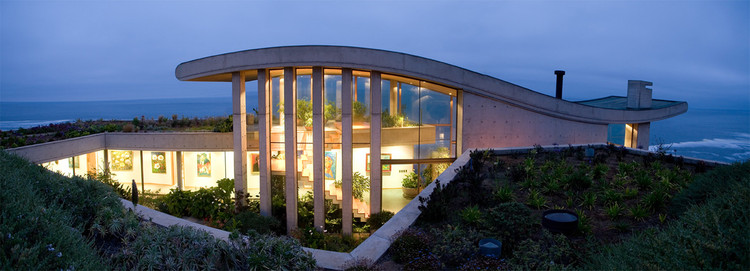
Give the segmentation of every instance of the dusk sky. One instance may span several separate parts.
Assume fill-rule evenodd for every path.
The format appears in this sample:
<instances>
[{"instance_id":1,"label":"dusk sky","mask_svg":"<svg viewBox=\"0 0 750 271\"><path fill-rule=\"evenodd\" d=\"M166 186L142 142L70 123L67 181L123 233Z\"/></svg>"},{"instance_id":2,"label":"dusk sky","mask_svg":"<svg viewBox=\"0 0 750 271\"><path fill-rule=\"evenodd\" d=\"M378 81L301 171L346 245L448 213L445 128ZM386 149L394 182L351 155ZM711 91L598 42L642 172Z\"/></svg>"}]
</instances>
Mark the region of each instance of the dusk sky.
<instances>
[{"instance_id":1,"label":"dusk sky","mask_svg":"<svg viewBox=\"0 0 750 271\"><path fill-rule=\"evenodd\" d=\"M345 45L397 51L441 61L517 84L548 95L554 95L556 69L565 70L564 99L581 100L613 95L626 96L627 79L653 81L654 98L687 101L691 108L750 109L750 1L391 1L167 1L18 1L0 0L0 101L75 101L199 97L230 97L230 83L179 82L174 75L175 67L182 62L213 55L256 48L292 45Z\"/></svg>"}]
</instances>

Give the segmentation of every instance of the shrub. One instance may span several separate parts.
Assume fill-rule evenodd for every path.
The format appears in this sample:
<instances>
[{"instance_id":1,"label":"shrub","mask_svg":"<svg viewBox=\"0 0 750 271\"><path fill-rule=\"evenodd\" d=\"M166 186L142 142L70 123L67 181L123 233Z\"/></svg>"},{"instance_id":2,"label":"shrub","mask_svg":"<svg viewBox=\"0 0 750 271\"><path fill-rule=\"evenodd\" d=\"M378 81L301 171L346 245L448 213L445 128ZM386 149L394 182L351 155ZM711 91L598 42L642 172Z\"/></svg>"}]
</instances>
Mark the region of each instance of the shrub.
<instances>
[{"instance_id":1,"label":"shrub","mask_svg":"<svg viewBox=\"0 0 750 271\"><path fill-rule=\"evenodd\" d=\"M566 183L572 188L580 191L589 188L592 184L592 178L588 175L588 171L584 169L578 169L572 174L568 176Z\"/></svg>"},{"instance_id":2,"label":"shrub","mask_svg":"<svg viewBox=\"0 0 750 271\"><path fill-rule=\"evenodd\" d=\"M371 226L370 227L370 230L374 232L375 231L382 226L389 220L394 216L394 213L389 211L383 210L383 211L373 214L367 219L367 225Z\"/></svg>"},{"instance_id":3,"label":"shrub","mask_svg":"<svg viewBox=\"0 0 750 271\"><path fill-rule=\"evenodd\" d=\"M3 173L0 177L0 215L0 270L11 270L67 269L76 268L85 270L106 268L108 260L99 256L103 248L95 246L94 240L126 238L137 222L134 216L127 213L122 206L119 198L110 187L97 181L77 177L71 178L50 172L42 167L31 164L17 156L0 151L0 169Z\"/></svg>"},{"instance_id":4,"label":"shrub","mask_svg":"<svg viewBox=\"0 0 750 271\"><path fill-rule=\"evenodd\" d=\"M527 204L537 209L541 209L542 207L546 206L547 202L547 199L542 195L535 190L531 190L528 197Z\"/></svg>"},{"instance_id":5,"label":"shrub","mask_svg":"<svg viewBox=\"0 0 750 271\"><path fill-rule=\"evenodd\" d=\"M750 229L747 225L750 221L750 211L747 207L747 202L750 202L750 178L733 175L740 178L731 181L716 179L714 184L710 186L700 185L709 191L692 191L701 195L702 203L691 206L675 221L661 231L649 230L640 232L634 237L619 244L608 246L591 257L583 268L587 270L631 270L648 269L683 270L716 269L741 270L750 265L750 238ZM716 173L708 174L714 177L727 177L747 169L747 163L725 168ZM730 185L722 187L722 183Z\"/></svg>"},{"instance_id":6,"label":"shrub","mask_svg":"<svg viewBox=\"0 0 750 271\"><path fill-rule=\"evenodd\" d=\"M541 238L537 240L533 239L527 239L521 242L513 254L510 269L537 270L566 269L574 263L576 258L575 253L568 239L564 235L558 234L554 235L543 229Z\"/></svg>"},{"instance_id":7,"label":"shrub","mask_svg":"<svg viewBox=\"0 0 750 271\"><path fill-rule=\"evenodd\" d=\"M499 187L495 190L494 195L495 199L502 203L512 201L514 196L513 190L508 186L502 186L504 187Z\"/></svg>"},{"instance_id":8,"label":"shrub","mask_svg":"<svg viewBox=\"0 0 750 271\"><path fill-rule=\"evenodd\" d=\"M234 116L230 115L229 116L216 124L213 129L213 132L222 132L220 133L228 132L232 132L233 130L233 117Z\"/></svg>"},{"instance_id":9,"label":"shrub","mask_svg":"<svg viewBox=\"0 0 750 271\"><path fill-rule=\"evenodd\" d=\"M670 214L677 216L695 204L700 204L704 202L710 197L728 192L734 184L741 183L750 175L750 160L746 162L729 166L719 167L705 174L700 175L687 187L675 196L670 205Z\"/></svg>"},{"instance_id":10,"label":"shrub","mask_svg":"<svg viewBox=\"0 0 750 271\"><path fill-rule=\"evenodd\" d=\"M464 228L457 226L446 225L439 228L435 228L431 230L432 236L440 236L435 241L432 246L431 252L439 257L441 261L450 267L458 266L466 261L466 259L478 252L478 248L477 243L481 238L478 232L470 228Z\"/></svg>"},{"instance_id":11,"label":"shrub","mask_svg":"<svg viewBox=\"0 0 750 271\"><path fill-rule=\"evenodd\" d=\"M440 270L442 266L438 257L432 253L428 252L420 251L422 252L408 262L403 266L403 270L425 271L430 270Z\"/></svg>"},{"instance_id":12,"label":"shrub","mask_svg":"<svg viewBox=\"0 0 750 271\"><path fill-rule=\"evenodd\" d=\"M379 271L383 270L383 269L376 265L371 261L366 259L361 258L357 258L357 259L350 260L345 263L344 262L343 269L345 271Z\"/></svg>"},{"instance_id":13,"label":"shrub","mask_svg":"<svg viewBox=\"0 0 750 271\"><path fill-rule=\"evenodd\" d=\"M480 223L481 217L481 212L478 207L479 206L474 205L474 206L467 207L462 210L460 214L461 220L465 223L469 225L476 225Z\"/></svg>"},{"instance_id":14,"label":"shrub","mask_svg":"<svg viewBox=\"0 0 750 271\"><path fill-rule=\"evenodd\" d=\"M534 221L531 216L531 210L522 203L514 202L509 203L503 203L490 209L483 214L482 232L490 236L495 236L503 242L503 252L510 252L513 247L521 240L528 238L530 232Z\"/></svg>"},{"instance_id":15,"label":"shrub","mask_svg":"<svg viewBox=\"0 0 750 271\"><path fill-rule=\"evenodd\" d=\"M508 264L505 260L498 257L490 257L481 255L476 257L471 258L468 262L461 266L460 266L459 270L509 270Z\"/></svg>"},{"instance_id":16,"label":"shrub","mask_svg":"<svg viewBox=\"0 0 750 271\"><path fill-rule=\"evenodd\" d=\"M416 228L408 228L400 233L398 238L395 239L391 245L389 250L394 261L402 264L417 257L424 251L428 251L431 245L432 238L425 232Z\"/></svg>"},{"instance_id":17,"label":"shrub","mask_svg":"<svg viewBox=\"0 0 750 271\"><path fill-rule=\"evenodd\" d=\"M261 234L272 234L274 229L280 227L280 222L276 218L263 216L257 213L249 211L245 211L238 214L233 218L239 224L237 229L242 233L246 233L251 230Z\"/></svg>"}]
</instances>

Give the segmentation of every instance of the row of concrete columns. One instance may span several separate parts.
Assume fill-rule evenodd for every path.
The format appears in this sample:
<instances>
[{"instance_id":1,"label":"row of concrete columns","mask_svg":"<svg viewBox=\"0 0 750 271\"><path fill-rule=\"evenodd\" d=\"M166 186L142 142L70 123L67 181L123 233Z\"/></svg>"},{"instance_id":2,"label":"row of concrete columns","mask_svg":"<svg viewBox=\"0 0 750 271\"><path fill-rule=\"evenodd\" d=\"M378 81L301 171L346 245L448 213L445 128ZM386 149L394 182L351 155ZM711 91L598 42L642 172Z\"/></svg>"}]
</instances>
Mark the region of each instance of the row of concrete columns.
<instances>
[{"instance_id":1,"label":"row of concrete columns","mask_svg":"<svg viewBox=\"0 0 750 271\"><path fill-rule=\"evenodd\" d=\"M297 96L296 83L296 71L294 67L284 67L283 99L287 102L284 108L284 121L285 179L286 216L288 232L298 227L297 217L298 184L297 175L297 141L296 100ZM314 204L314 225L316 229L323 230L325 224L324 215L324 124L323 79L324 75L322 67L312 67L313 140L313 182ZM261 215L270 216L272 207L271 198L270 132L272 111L269 70L259 68L257 72L258 91L259 147L260 208ZM352 98L353 94L351 69L342 69L342 191L343 195L342 210L342 233L352 234L352 160ZM232 73L234 148L235 190L238 195L245 193L247 170L247 157L245 91L245 71ZM371 168L381 168L380 153L381 143L381 73L373 71L370 75L370 89L371 133L370 138ZM378 170L371 170L370 214L379 213L382 205L382 173Z\"/></svg>"}]
</instances>

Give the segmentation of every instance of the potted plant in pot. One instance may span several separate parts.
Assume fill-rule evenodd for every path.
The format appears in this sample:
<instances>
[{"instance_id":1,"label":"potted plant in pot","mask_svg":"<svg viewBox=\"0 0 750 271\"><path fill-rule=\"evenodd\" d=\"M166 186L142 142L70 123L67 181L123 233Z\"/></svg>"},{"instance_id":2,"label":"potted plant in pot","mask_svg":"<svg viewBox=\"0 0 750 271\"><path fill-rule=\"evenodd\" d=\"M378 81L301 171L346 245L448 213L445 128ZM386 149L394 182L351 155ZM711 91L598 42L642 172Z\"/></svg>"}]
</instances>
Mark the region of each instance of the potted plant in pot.
<instances>
[{"instance_id":1,"label":"potted plant in pot","mask_svg":"<svg viewBox=\"0 0 750 271\"><path fill-rule=\"evenodd\" d=\"M402 180L402 192L404 198L411 199L415 198L419 192L419 183L420 179L418 174L413 172L406 175Z\"/></svg>"}]
</instances>

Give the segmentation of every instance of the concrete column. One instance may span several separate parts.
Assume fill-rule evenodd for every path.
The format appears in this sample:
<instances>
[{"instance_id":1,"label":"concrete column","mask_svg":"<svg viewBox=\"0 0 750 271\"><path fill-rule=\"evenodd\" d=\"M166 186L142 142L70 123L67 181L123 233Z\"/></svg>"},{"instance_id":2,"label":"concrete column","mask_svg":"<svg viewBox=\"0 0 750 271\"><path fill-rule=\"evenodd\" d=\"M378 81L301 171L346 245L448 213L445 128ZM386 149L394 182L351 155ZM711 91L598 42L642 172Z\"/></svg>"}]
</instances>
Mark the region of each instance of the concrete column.
<instances>
[{"instance_id":1,"label":"concrete column","mask_svg":"<svg viewBox=\"0 0 750 271\"><path fill-rule=\"evenodd\" d=\"M390 89L389 102L389 112L391 116L395 116L398 112L398 82L394 80L390 80Z\"/></svg>"},{"instance_id":2,"label":"concrete column","mask_svg":"<svg viewBox=\"0 0 750 271\"><path fill-rule=\"evenodd\" d=\"M144 167L143 150L139 150L140 164L140 173L141 189L141 193L145 193L145 189L144 172Z\"/></svg>"},{"instance_id":3,"label":"concrete column","mask_svg":"<svg viewBox=\"0 0 750 271\"><path fill-rule=\"evenodd\" d=\"M297 203L298 199L297 176L297 157L296 112L296 88L295 83L296 79L294 67L284 67L284 89L283 93L284 99L284 106L285 158L285 170L286 168L285 183L286 215L287 225L287 232L289 233L298 227L297 218Z\"/></svg>"},{"instance_id":4,"label":"concrete column","mask_svg":"<svg viewBox=\"0 0 750 271\"><path fill-rule=\"evenodd\" d=\"M325 220L324 163L324 118L323 71L322 67L313 67L312 76L312 96L313 118L313 178L314 226L317 230L322 231L325 225Z\"/></svg>"},{"instance_id":5,"label":"concrete column","mask_svg":"<svg viewBox=\"0 0 750 271\"><path fill-rule=\"evenodd\" d=\"M641 123L637 124L637 134L638 134L636 142L636 147L640 149L644 149L648 150L650 141L649 139L650 135L650 122L645 122L647 123Z\"/></svg>"},{"instance_id":6,"label":"concrete column","mask_svg":"<svg viewBox=\"0 0 750 271\"><path fill-rule=\"evenodd\" d=\"M245 204L243 199L246 194L247 182L246 178L247 174L247 143L246 104L245 81L245 71L232 72L232 89L233 111L233 142L234 164L234 183L236 203L240 205Z\"/></svg>"},{"instance_id":7,"label":"concrete column","mask_svg":"<svg viewBox=\"0 0 750 271\"><path fill-rule=\"evenodd\" d=\"M459 157L462 153L462 145L463 137L462 133L463 129L462 130L463 122L463 92L460 90L457 91L456 104L457 109L456 116L456 157Z\"/></svg>"},{"instance_id":8,"label":"concrete column","mask_svg":"<svg viewBox=\"0 0 750 271\"><path fill-rule=\"evenodd\" d=\"M370 138L370 152L371 156L370 179L370 214L380 213L382 206L382 178L381 155L381 116L382 112L381 79L381 72L371 71L370 86L371 102L370 107L371 111Z\"/></svg>"},{"instance_id":9,"label":"concrete column","mask_svg":"<svg viewBox=\"0 0 750 271\"><path fill-rule=\"evenodd\" d=\"M264 216L272 216L272 210L271 179L270 152L270 136L271 124L270 93L268 71L264 69L258 69L258 107L259 129L259 160L260 214Z\"/></svg>"},{"instance_id":10,"label":"concrete column","mask_svg":"<svg viewBox=\"0 0 750 271\"><path fill-rule=\"evenodd\" d=\"M342 195L343 199L342 206L342 233L346 235L352 235L353 206L352 191L352 180L353 174L352 161L353 157L352 150L353 146L352 123L352 69L342 69Z\"/></svg>"},{"instance_id":11,"label":"concrete column","mask_svg":"<svg viewBox=\"0 0 750 271\"><path fill-rule=\"evenodd\" d=\"M182 156L182 152L180 151L176 151L175 153L176 167L174 170L176 171L177 185L178 190L184 190L183 175L183 167L182 163L183 161Z\"/></svg>"},{"instance_id":12,"label":"concrete column","mask_svg":"<svg viewBox=\"0 0 750 271\"><path fill-rule=\"evenodd\" d=\"M109 164L109 150L105 148L103 151L103 164L104 170L109 171L110 171ZM106 136L105 134L105 138L106 140Z\"/></svg>"}]
</instances>

